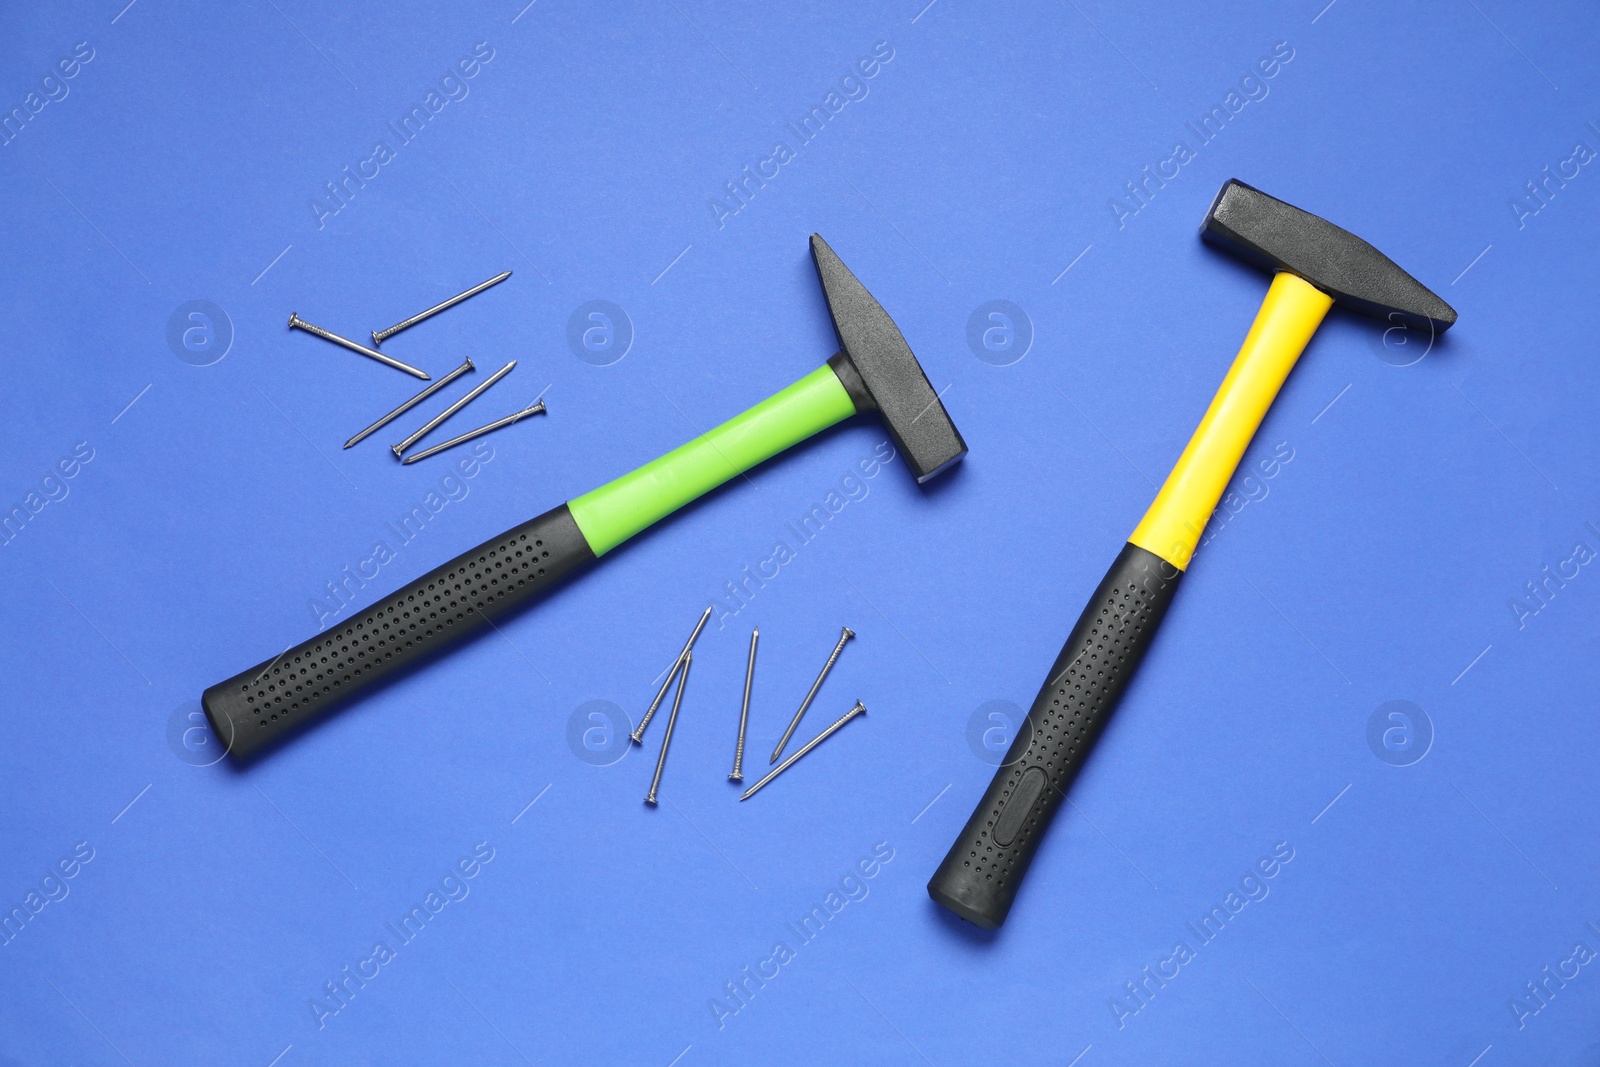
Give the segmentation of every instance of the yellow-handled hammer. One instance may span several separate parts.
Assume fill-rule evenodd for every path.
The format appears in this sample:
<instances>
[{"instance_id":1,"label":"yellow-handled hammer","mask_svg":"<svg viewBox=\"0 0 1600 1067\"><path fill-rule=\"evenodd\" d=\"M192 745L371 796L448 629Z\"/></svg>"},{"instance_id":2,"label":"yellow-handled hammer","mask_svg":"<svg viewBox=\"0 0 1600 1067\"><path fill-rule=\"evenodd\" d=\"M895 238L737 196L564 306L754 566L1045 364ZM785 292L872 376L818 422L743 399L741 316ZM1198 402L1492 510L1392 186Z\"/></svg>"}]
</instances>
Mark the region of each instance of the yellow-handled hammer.
<instances>
[{"instance_id":1,"label":"yellow-handled hammer","mask_svg":"<svg viewBox=\"0 0 1600 1067\"><path fill-rule=\"evenodd\" d=\"M1283 382L1333 303L1396 324L1442 332L1457 321L1454 309L1368 243L1332 223L1231 179L1214 199L1201 230L1202 239L1276 274L1244 343L1200 423L1157 496L1079 618L983 798L928 885L933 900L987 930L1003 923L1041 838L1150 643L1215 507Z\"/></svg>"}]
</instances>

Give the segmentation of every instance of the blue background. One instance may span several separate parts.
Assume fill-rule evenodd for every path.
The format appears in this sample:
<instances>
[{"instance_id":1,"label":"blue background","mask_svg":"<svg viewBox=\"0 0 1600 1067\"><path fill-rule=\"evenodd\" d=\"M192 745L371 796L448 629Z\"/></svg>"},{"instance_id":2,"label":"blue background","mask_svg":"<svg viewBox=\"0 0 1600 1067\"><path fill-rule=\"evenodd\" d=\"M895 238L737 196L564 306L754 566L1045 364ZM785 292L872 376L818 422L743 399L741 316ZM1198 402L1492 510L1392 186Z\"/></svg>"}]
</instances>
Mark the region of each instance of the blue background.
<instances>
[{"instance_id":1,"label":"blue background","mask_svg":"<svg viewBox=\"0 0 1600 1067\"><path fill-rule=\"evenodd\" d=\"M1596 257L1600 172L1586 164L1541 206L1523 187L1600 137L1600 18L1580 4L1303 2L839 3L785 12L722 2L391 4L106 2L0 15L0 108L18 107L80 40L94 55L0 152L1 504L17 507L78 444L94 454L1 551L0 908L16 908L80 841L94 856L0 951L0 1064L680 1063L1220 1063L1593 1064L1600 1055L1600 965L1587 965L1521 1026L1510 1001L1600 933L1593 770L1599 569L1587 564L1522 619L1510 604L1583 543L1600 550ZM787 454L651 532L551 599L239 773L191 721L201 689L317 632L316 600L450 474L456 456L402 468L386 452L390 429L346 453L343 439L415 390L414 380L283 327L289 311L358 338L508 267L510 282L387 343L438 376L462 360L521 366L456 425L464 430L546 394L551 414L488 438L493 456L355 598L358 609L461 551L676 445L818 366L835 344L806 249L809 232L820 231L899 322L972 448L964 465L922 490L893 462L735 614L726 606L701 639L658 809L641 805L660 732L629 753L588 701L637 719L693 620L886 436L860 419ZM1293 453L1201 551L1157 645L1045 844L1004 931L984 937L933 907L923 886L987 782L1008 712L1028 705L1073 619L1180 450L1245 332L1268 280L1195 239L1206 205L1235 176L1363 234L1459 309L1460 325L1435 345L1335 311L1281 394L1246 461ZM750 625L762 626L748 761L758 767L844 624L858 630L799 736L863 699L871 711L746 805L727 780ZM313 1002L482 841L494 852L467 888L319 1027ZM494 58L321 227L311 203L431 90L480 41ZM597 367L568 345L568 317L597 298L624 308L634 339L621 360ZM787 129L880 41L894 56L808 145ZM1282 841L1294 857L1209 945L1187 931ZM1281 41L1294 54L1208 144L1187 129ZM893 855L809 944L789 930L879 846ZM782 139L796 156L720 226L709 202ZM1130 216L1109 205L1183 139L1195 156ZM992 299L1014 303L1012 348L969 345L968 317ZM1197 956L1141 1005L1123 990L1183 938ZM193 299L222 309L192 350L168 346L168 319ZM794 956L741 1006L724 989L782 939ZM1369 719L1395 699L1416 705L1389 737L1369 745Z\"/></svg>"}]
</instances>

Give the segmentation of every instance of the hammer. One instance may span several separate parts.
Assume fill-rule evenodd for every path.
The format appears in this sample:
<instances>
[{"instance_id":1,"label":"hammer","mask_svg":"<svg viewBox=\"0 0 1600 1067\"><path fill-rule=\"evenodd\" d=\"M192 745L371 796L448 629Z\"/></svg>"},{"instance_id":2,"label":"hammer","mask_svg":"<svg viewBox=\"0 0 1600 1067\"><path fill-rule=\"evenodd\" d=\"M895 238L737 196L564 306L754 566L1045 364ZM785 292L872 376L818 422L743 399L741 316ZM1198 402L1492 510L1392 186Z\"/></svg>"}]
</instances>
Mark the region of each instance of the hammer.
<instances>
[{"instance_id":1,"label":"hammer","mask_svg":"<svg viewBox=\"0 0 1600 1067\"><path fill-rule=\"evenodd\" d=\"M811 235L811 250L841 349L817 370L703 435L617 479L526 522L448 561L351 619L205 691L201 702L217 737L236 760L247 760L283 737L323 717L363 691L531 601L666 516L741 473L854 414L877 411L917 483L924 483L959 460L968 448L895 322L819 235Z\"/></svg>"},{"instance_id":2,"label":"hammer","mask_svg":"<svg viewBox=\"0 0 1600 1067\"><path fill-rule=\"evenodd\" d=\"M1441 332L1456 322L1456 311L1372 246L1340 227L1232 179L1221 188L1201 227L1202 240L1276 273L1250 331L1198 427L1154 501L1086 605L983 798L927 886L933 900L985 930L1003 924L1040 841L1152 641L1208 520L1275 396L1328 310L1336 302L1360 314Z\"/></svg>"}]
</instances>

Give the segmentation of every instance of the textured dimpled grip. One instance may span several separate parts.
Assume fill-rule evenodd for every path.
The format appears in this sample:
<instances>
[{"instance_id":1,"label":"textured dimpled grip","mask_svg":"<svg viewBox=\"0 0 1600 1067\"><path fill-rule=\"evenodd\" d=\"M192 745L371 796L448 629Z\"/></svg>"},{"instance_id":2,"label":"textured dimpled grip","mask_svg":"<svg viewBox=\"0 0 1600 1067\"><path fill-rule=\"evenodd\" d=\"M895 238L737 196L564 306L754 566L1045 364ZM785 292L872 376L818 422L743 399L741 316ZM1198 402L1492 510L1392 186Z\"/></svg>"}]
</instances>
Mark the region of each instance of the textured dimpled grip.
<instances>
[{"instance_id":1,"label":"textured dimpled grip","mask_svg":"<svg viewBox=\"0 0 1600 1067\"><path fill-rule=\"evenodd\" d=\"M334 628L205 691L201 702L217 737L236 760L246 760L279 739L321 717L389 675L440 650L481 628L491 615L500 616L549 590L567 575L596 557L564 504L451 560Z\"/></svg>"},{"instance_id":2,"label":"textured dimpled grip","mask_svg":"<svg viewBox=\"0 0 1600 1067\"><path fill-rule=\"evenodd\" d=\"M1174 594L1181 572L1161 557L1128 543L1103 579L1076 624L986 793L927 887L932 898L956 914L987 930L1002 925L1039 843L1142 658Z\"/></svg>"}]
</instances>

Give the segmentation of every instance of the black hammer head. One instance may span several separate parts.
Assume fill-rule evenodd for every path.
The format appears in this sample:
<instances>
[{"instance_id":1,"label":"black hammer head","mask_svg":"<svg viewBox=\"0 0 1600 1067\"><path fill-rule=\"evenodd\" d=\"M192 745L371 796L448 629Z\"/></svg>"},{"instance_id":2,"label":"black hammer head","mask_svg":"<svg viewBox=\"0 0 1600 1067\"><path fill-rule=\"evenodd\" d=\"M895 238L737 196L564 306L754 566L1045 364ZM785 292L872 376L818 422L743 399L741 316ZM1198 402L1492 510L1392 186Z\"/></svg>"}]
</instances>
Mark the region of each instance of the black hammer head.
<instances>
[{"instance_id":1,"label":"black hammer head","mask_svg":"<svg viewBox=\"0 0 1600 1067\"><path fill-rule=\"evenodd\" d=\"M859 411L879 410L898 450L920 484L959 460L968 449L898 327L875 299L818 234L811 235L811 251L842 350L829 360Z\"/></svg>"},{"instance_id":2,"label":"black hammer head","mask_svg":"<svg viewBox=\"0 0 1600 1067\"><path fill-rule=\"evenodd\" d=\"M1458 320L1454 309L1366 241L1323 219L1233 179L1223 184L1200 229L1202 239L1265 269L1291 272L1332 296L1336 302L1356 312L1379 319L1442 332Z\"/></svg>"}]
</instances>

